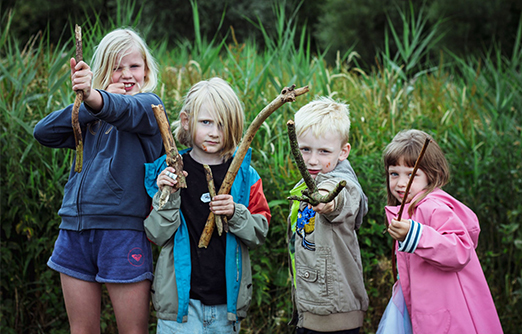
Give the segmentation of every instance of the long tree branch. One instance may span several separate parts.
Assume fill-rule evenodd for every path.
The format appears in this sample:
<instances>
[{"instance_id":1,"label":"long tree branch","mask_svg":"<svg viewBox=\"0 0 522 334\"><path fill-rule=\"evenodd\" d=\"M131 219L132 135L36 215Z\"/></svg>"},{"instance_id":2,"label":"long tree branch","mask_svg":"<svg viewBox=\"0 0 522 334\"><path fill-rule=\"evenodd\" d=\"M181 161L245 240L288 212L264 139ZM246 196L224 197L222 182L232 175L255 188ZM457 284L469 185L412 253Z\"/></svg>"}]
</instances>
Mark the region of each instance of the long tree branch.
<instances>
[{"instance_id":1,"label":"long tree branch","mask_svg":"<svg viewBox=\"0 0 522 334\"><path fill-rule=\"evenodd\" d=\"M284 104L288 102L295 102L297 96L303 95L309 91L308 86L296 89L294 84L290 87L285 87L277 97L260 112L252 122L246 132L233 159L221 186L219 190L218 194L228 194L230 191L233 183L250 145L256 133L266 119L276 110ZM205 240L210 240L208 233L212 234L213 228L212 231L205 229L201 236L199 246L205 248L209 245L203 241ZM228 227L224 222L224 230L228 232Z\"/></svg>"}]
</instances>

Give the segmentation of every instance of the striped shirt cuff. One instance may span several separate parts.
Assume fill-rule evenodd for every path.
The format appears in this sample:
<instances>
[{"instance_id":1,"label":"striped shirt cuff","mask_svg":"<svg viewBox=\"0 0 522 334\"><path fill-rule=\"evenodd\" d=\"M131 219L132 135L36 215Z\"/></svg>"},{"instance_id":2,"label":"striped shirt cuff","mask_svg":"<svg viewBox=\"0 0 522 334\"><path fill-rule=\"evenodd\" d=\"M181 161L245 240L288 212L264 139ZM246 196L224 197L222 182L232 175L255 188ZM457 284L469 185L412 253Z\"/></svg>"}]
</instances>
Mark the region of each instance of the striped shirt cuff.
<instances>
[{"instance_id":1,"label":"striped shirt cuff","mask_svg":"<svg viewBox=\"0 0 522 334\"><path fill-rule=\"evenodd\" d=\"M399 246L398 251L412 253L416 250L423 230L423 225L410 219L411 224L407 235L404 241L399 241Z\"/></svg>"}]
</instances>

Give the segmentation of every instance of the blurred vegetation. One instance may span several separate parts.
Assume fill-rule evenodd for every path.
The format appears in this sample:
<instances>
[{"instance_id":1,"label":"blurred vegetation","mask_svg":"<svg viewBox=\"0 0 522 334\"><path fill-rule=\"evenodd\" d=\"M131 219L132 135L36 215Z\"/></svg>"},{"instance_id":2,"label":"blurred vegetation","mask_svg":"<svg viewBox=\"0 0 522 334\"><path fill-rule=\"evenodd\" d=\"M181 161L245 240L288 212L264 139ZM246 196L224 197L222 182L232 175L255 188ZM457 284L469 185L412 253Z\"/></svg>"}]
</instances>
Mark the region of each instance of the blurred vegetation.
<instances>
[{"instance_id":1,"label":"blurred vegetation","mask_svg":"<svg viewBox=\"0 0 522 334\"><path fill-rule=\"evenodd\" d=\"M424 7L427 31L443 17L447 19L437 30L445 33L443 38L430 48L429 59L437 61L439 49L447 49L460 57L483 52L493 45L501 46L501 51L505 55L511 54L522 9L522 2L518 0L493 0L489 1L471 0L395 0L391 1L371 0L335 0L313 1L290 0L276 1L220 0L196 0L200 17L200 34L204 36L214 36L229 43L234 41L229 29L234 28L236 39L242 43L253 39L263 48L262 31L253 27L252 22L262 22L272 37L276 31L276 26L271 23L277 20L274 2L282 6L290 13L299 7L296 18L300 30L306 27L311 49L317 53L325 53L328 64L334 64L338 50L342 56L355 51L359 54L358 66L366 70L375 64L375 55L385 47L385 37L390 21L395 26L401 25L403 20L397 9L405 10L411 3L417 12ZM44 31L52 44L56 44L62 37L67 36L69 23L99 22L103 26L107 26L117 17L122 6L130 7L125 0L3 0L0 4L0 13L14 8L13 22L10 33L23 42L40 31ZM154 26L146 37L156 40L166 40L171 47L177 46L180 41L195 39L191 0L133 0L132 5L140 9L137 24L141 30ZM388 46L396 51L395 41L391 40Z\"/></svg>"},{"instance_id":2,"label":"blurred vegetation","mask_svg":"<svg viewBox=\"0 0 522 334\"><path fill-rule=\"evenodd\" d=\"M424 5L398 2L398 6L382 6L379 1L345 1L347 8L360 8L361 13L338 21L358 25L349 18L355 17L375 28L358 27L370 34L364 38L371 46L367 51L373 60L367 64L358 48L331 53L320 51L313 37L324 11L307 2L291 7L290 4L244 4L254 15L239 29L240 14L231 29L219 6L224 2L184 2L173 13L184 13L181 18L168 23L151 19L149 10L139 2L95 1L90 9L75 0L66 5L60 1L41 3L40 12L33 11L34 1L2 2L0 27L0 330L2 333L68 333L68 323L57 273L45 266L57 237L60 219L57 213L74 154L71 151L45 148L32 138L34 124L52 111L64 107L75 99L70 87L68 60L74 54L73 17L82 17L84 59L90 59L94 47L108 31L120 26L135 26L145 36L161 66L161 83L158 90L171 119L176 119L184 95L196 81L219 75L235 88L245 107L248 122L285 87L309 85L311 92L286 105L269 117L252 142L255 166L262 178L273 216L265 246L252 252L254 298L248 317L242 324L242 333L294 333L287 325L291 309L285 230L288 204L284 197L300 177L290 157L285 124L293 113L317 95L327 95L350 103L352 151L349 157L369 198L370 211L359 233L367 289L371 300L362 333L374 333L391 293L391 238L382 234L385 201L382 149L400 129L419 128L431 133L446 153L452 169L452 180L445 189L470 207L480 216L482 232L477 250L506 334L518 332L522 326L522 43L521 17L502 16L506 29L494 39L474 40L473 52L438 47L453 33L446 28L451 16L434 16L434 3L456 11L458 4L468 3L467 16L488 7L501 12L520 5L510 2L434 1ZM116 324L106 292L103 296L102 333L117 333ZM161 30L180 32L174 45ZM71 18L61 20L50 13L71 11ZM155 333L154 312L151 312L150 332ZM31 23L40 28L24 36ZM167 10L155 8L155 14L168 16ZM350 30L338 29L334 33L339 38ZM228 1L227 13L239 5ZM21 29L20 17L25 17L27 30ZM328 9L329 16L343 8ZM336 2L324 1L321 9ZM250 38L238 37L248 31ZM311 19L302 19L301 10Z\"/></svg>"}]
</instances>

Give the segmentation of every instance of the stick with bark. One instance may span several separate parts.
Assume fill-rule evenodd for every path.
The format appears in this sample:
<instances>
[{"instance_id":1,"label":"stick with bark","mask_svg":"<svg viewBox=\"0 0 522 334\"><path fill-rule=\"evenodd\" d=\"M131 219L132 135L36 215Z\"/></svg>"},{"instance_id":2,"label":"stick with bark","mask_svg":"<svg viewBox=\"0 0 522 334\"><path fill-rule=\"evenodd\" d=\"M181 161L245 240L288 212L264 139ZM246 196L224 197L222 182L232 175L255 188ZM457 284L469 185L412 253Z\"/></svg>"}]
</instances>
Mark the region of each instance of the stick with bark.
<instances>
[{"instance_id":1,"label":"stick with bark","mask_svg":"<svg viewBox=\"0 0 522 334\"><path fill-rule=\"evenodd\" d=\"M400 207L396 220L400 221L402 216L403 211L408 195L410 188L412 184L420 162L421 161L428 146L430 142L430 138L426 138L425 142L417 159L405 190L405 195ZM385 229L384 229L382 233L384 234L387 232L387 228Z\"/></svg>"},{"instance_id":2,"label":"stick with bark","mask_svg":"<svg viewBox=\"0 0 522 334\"><path fill-rule=\"evenodd\" d=\"M230 191L233 183L254 136L264 121L276 110L284 104L288 102L295 102L296 97L307 93L309 90L308 86L295 89L295 84L290 87L285 87L277 97L260 112L252 122L247 130L235 155L219 190L218 194L228 194ZM214 227L214 223L208 219L206 223L212 225L207 230L206 226L200 238L198 247L202 248L206 248L210 241ZM226 217L223 217L223 227L226 233L228 231L228 225L226 221Z\"/></svg>"},{"instance_id":3,"label":"stick with bark","mask_svg":"<svg viewBox=\"0 0 522 334\"><path fill-rule=\"evenodd\" d=\"M314 207L320 203L327 203L332 201L342 190L347 185L345 180L340 181L332 191L327 194L323 195L320 193L314 180L311 176L306 167L305 163L299 150L295 129L295 123L291 120L287 122L288 134L292 153L301 175L302 175L303 179L307 186L307 189L302 190L302 196L291 196L286 199L308 202Z\"/></svg>"},{"instance_id":4,"label":"stick with bark","mask_svg":"<svg viewBox=\"0 0 522 334\"><path fill-rule=\"evenodd\" d=\"M175 173L177 176L177 184L175 185L176 189L182 188L186 188L187 186L185 177L183 173L183 161L177 149L176 144L171 131L170 125L168 122L163 106L161 105L151 105L162 137L167 157L166 160L167 165L175 169ZM163 207L168 200L172 187L170 186L165 186L162 191L159 202L159 210Z\"/></svg>"},{"instance_id":5,"label":"stick with bark","mask_svg":"<svg viewBox=\"0 0 522 334\"><path fill-rule=\"evenodd\" d=\"M79 109L84 97L84 92L80 90L76 92L76 97L73 105L72 114L72 126L75 140L76 150L76 155L75 172L79 173L82 171L83 161L83 140L81 130L79 123ZM77 25L75 27L76 51L76 63L77 63L83 60L81 27Z\"/></svg>"}]
</instances>

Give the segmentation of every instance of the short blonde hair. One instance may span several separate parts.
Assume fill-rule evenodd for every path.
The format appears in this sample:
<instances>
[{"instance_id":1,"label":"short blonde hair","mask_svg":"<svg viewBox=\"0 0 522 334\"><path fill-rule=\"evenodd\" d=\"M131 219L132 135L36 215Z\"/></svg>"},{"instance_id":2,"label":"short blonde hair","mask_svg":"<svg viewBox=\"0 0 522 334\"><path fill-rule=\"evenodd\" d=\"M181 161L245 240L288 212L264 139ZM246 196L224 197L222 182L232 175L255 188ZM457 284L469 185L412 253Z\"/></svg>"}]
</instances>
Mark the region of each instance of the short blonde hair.
<instances>
[{"instance_id":1,"label":"short blonde hair","mask_svg":"<svg viewBox=\"0 0 522 334\"><path fill-rule=\"evenodd\" d=\"M244 122L244 111L237 95L227 82L220 78L215 77L208 80L204 80L193 85L185 97L183 106L180 113L184 112L188 116L189 122L189 130L186 131L179 120L174 123L176 140L184 146L192 147L194 142L195 134L191 129L194 129L199 115L200 110L203 104L207 104L210 110L209 111L223 131L223 150L221 155L226 159L230 158L233 154L242 137Z\"/></svg>"},{"instance_id":2,"label":"short blonde hair","mask_svg":"<svg viewBox=\"0 0 522 334\"><path fill-rule=\"evenodd\" d=\"M135 47L141 54L145 63L145 74L144 83L139 92L152 92L156 87L158 79L158 66L155 60L150 53L144 40L133 30L129 28L123 28L114 30L106 35L101 41L95 50L92 61L93 83L93 88L98 89L106 89L111 84L112 74L116 66L121 60L125 56Z\"/></svg>"},{"instance_id":3,"label":"short blonde hair","mask_svg":"<svg viewBox=\"0 0 522 334\"><path fill-rule=\"evenodd\" d=\"M349 105L334 100L328 97L321 97L303 106L295 115L295 121L296 135L299 136L303 135L306 131L311 130L313 135L316 137L321 137L328 133L335 132L339 134L341 141L341 145L348 143L350 130Z\"/></svg>"},{"instance_id":4,"label":"short blonde hair","mask_svg":"<svg viewBox=\"0 0 522 334\"><path fill-rule=\"evenodd\" d=\"M427 137L431 140L418 167L421 170L427 175L428 183L425 193L414 201L409 208L410 217L417 203L436 188L440 188L447 184L450 178L450 172L448 163L440 146L424 131L413 129L400 131L387 146L384 151L383 158L385 164L388 205L395 206L401 204L393 195L389 186L389 175L388 171L390 166L397 166L402 158L405 165L409 167L414 167L417 159L422 149Z\"/></svg>"}]
</instances>

